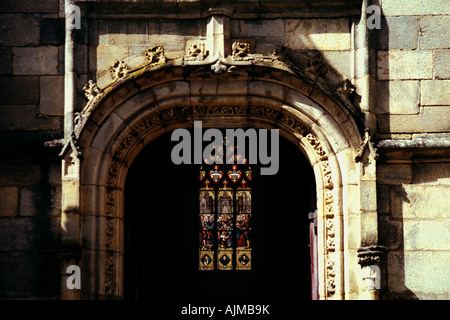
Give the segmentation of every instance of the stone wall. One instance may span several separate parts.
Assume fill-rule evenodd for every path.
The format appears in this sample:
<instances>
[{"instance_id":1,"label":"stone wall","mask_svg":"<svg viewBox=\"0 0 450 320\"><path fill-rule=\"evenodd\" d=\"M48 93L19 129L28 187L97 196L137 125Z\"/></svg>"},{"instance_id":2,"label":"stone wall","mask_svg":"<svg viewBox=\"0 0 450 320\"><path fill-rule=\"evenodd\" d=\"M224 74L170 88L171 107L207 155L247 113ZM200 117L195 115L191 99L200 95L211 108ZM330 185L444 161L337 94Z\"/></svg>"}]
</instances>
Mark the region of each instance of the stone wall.
<instances>
[{"instance_id":1,"label":"stone wall","mask_svg":"<svg viewBox=\"0 0 450 320\"><path fill-rule=\"evenodd\" d=\"M44 147L44 141L62 138L62 130L64 102L64 12L59 0L33 1L23 1L5 0L0 6L0 185L0 299L58 298L60 289L58 248L60 235L61 185L60 159L55 151Z\"/></svg>"},{"instance_id":2,"label":"stone wall","mask_svg":"<svg viewBox=\"0 0 450 320\"><path fill-rule=\"evenodd\" d=\"M450 69L450 39L448 35L448 29L450 25L450 3L443 1L432 1L425 3L419 0L411 1L383 0L382 5L383 17L381 27L376 33L377 67L377 114L379 134L381 138L389 138L412 139L416 133L433 133L450 132Z\"/></svg>"},{"instance_id":3,"label":"stone wall","mask_svg":"<svg viewBox=\"0 0 450 320\"><path fill-rule=\"evenodd\" d=\"M387 261L387 281L388 287L383 298L390 299L448 299L450 272L448 267L450 260L450 235L448 231L450 227L450 216L448 212L448 196L450 192L450 163L409 163L407 164L380 164L378 168L378 204L380 237L382 245L386 246L388 250Z\"/></svg>"},{"instance_id":4,"label":"stone wall","mask_svg":"<svg viewBox=\"0 0 450 320\"><path fill-rule=\"evenodd\" d=\"M450 285L450 240L449 236L450 218L448 206L450 168L448 151L437 156L432 148L418 154L418 150L410 149L388 152L381 148L377 171L380 244L388 248L385 299L449 299ZM450 137L450 40L449 36L450 20L450 3L446 1L396 0L382 0L383 17L380 31L376 30L377 75L376 108L379 138L419 141L448 141Z\"/></svg>"}]
</instances>

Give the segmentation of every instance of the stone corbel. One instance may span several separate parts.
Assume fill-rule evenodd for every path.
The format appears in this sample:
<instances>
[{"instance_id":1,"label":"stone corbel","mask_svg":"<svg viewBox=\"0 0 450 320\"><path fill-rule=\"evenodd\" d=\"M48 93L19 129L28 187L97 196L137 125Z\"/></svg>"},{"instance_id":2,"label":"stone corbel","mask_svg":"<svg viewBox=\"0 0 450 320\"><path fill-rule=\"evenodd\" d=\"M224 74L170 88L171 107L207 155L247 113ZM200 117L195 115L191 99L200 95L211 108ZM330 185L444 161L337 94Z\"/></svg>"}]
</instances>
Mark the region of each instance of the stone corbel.
<instances>
[{"instance_id":1,"label":"stone corbel","mask_svg":"<svg viewBox=\"0 0 450 320\"><path fill-rule=\"evenodd\" d=\"M379 293L378 293L381 288L381 269L384 263L386 255L386 248L381 246L369 246L367 247L361 247L358 251L358 262L361 267L361 272L363 288L365 294L363 295L364 299L369 299L374 300L379 299Z\"/></svg>"},{"instance_id":2,"label":"stone corbel","mask_svg":"<svg viewBox=\"0 0 450 320\"><path fill-rule=\"evenodd\" d=\"M363 267L369 266L372 265L376 265L380 266L383 262L385 258L386 254L386 248L382 246L368 246L366 247L362 247L358 249L358 263Z\"/></svg>"}]
</instances>

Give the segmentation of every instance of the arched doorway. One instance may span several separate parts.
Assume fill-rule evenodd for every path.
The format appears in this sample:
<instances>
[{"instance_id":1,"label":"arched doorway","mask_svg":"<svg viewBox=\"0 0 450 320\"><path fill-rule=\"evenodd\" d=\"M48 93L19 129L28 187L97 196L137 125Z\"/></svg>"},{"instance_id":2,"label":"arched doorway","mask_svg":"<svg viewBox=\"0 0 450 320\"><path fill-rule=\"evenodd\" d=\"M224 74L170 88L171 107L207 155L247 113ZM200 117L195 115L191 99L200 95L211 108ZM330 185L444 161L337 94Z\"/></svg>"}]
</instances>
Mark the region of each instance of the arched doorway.
<instances>
[{"instance_id":1,"label":"arched doorway","mask_svg":"<svg viewBox=\"0 0 450 320\"><path fill-rule=\"evenodd\" d=\"M312 289L317 290L317 284L311 282L310 218L316 207L316 185L312 167L304 155L292 142L280 137L280 166L277 175L258 175L259 170L253 170L252 255L252 270L212 271L201 271L198 267L198 191L197 186L199 165L174 165L169 155L175 143L170 141L170 132L154 140L143 149L129 169L125 185L125 207L124 220L125 238L124 261L124 299L150 300L158 303L185 304L189 302L238 301L265 301L287 306L312 298Z\"/></svg>"},{"instance_id":2,"label":"arched doorway","mask_svg":"<svg viewBox=\"0 0 450 320\"><path fill-rule=\"evenodd\" d=\"M143 66L100 90L91 80L87 106L75 118L74 129L62 152L63 160L62 187L63 191L62 222L64 245L69 249L73 246L81 246L83 267L86 271L81 296L88 298L122 299L124 295L123 281L124 253L124 191L127 174L135 159L145 147L160 136L179 128L192 128L195 121L202 121L204 128L250 128L279 129L280 135L290 141L304 154L313 170L316 184L317 204L317 269L319 299L342 299L359 296L361 289L357 273L352 271L359 267L358 250L361 246L367 247L377 240L376 202L365 200L365 196L375 193L375 152L371 147L370 136L366 133L364 140L352 115L332 93L319 86L313 86L294 73L278 67L256 62L238 67L230 66L227 73L217 73L207 64L199 69L174 61L169 64ZM69 258L61 261L63 266L74 263Z\"/></svg>"}]
</instances>

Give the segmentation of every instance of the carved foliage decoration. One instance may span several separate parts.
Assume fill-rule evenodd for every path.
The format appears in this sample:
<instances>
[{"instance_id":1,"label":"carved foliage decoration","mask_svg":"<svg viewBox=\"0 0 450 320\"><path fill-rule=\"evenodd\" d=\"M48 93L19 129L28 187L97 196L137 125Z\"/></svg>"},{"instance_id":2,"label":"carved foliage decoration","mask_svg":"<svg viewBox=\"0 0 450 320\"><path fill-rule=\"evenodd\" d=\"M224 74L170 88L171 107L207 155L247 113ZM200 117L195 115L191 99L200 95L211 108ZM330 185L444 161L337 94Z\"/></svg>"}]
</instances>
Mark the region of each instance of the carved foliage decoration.
<instances>
[{"instance_id":1,"label":"carved foliage decoration","mask_svg":"<svg viewBox=\"0 0 450 320\"><path fill-rule=\"evenodd\" d=\"M206 50L206 46L204 42L198 42L190 44L187 48L185 58L186 61L200 61L204 60L208 56L209 52L210 51Z\"/></svg>"},{"instance_id":2,"label":"carved foliage decoration","mask_svg":"<svg viewBox=\"0 0 450 320\"><path fill-rule=\"evenodd\" d=\"M101 94L101 90L99 89L97 85L93 80L89 80L87 84L83 87L83 91L89 103L95 99L93 98L95 98Z\"/></svg>"},{"instance_id":3,"label":"carved foliage decoration","mask_svg":"<svg viewBox=\"0 0 450 320\"><path fill-rule=\"evenodd\" d=\"M327 296L332 296L335 292L335 265L332 254L335 252L336 248L335 218L334 203L334 196L333 191L334 187L330 165L327 154L320 141L316 136L309 132L305 137L314 150L318 159L320 162L320 167L322 172L324 191L324 214L325 218L324 222L325 226L326 261L326 286Z\"/></svg>"},{"instance_id":4,"label":"carved foliage decoration","mask_svg":"<svg viewBox=\"0 0 450 320\"><path fill-rule=\"evenodd\" d=\"M113 65L109 67L109 70L113 79L113 81L116 81L124 77L128 74L129 70L129 67L121 60L117 60Z\"/></svg>"},{"instance_id":5,"label":"carved foliage decoration","mask_svg":"<svg viewBox=\"0 0 450 320\"><path fill-rule=\"evenodd\" d=\"M146 50L145 53L149 64L162 64L167 62L167 59L164 52L164 46L160 45L156 46L154 46Z\"/></svg>"}]
</instances>

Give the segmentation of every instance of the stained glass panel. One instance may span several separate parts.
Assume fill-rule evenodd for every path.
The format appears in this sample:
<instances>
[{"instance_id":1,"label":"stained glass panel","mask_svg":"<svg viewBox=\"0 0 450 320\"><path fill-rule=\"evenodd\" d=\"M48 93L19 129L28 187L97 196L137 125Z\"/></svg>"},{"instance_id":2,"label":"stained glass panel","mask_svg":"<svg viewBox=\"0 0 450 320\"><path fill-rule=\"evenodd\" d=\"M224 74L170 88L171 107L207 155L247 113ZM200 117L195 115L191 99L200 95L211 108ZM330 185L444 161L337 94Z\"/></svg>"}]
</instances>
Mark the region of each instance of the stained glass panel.
<instances>
[{"instance_id":1,"label":"stained glass panel","mask_svg":"<svg viewBox=\"0 0 450 320\"><path fill-rule=\"evenodd\" d=\"M219 214L217 220L217 226L218 230L232 230L233 228L233 215L229 214Z\"/></svg>"},{"instance_id":2,"label":"stained glass panel","mask_svg":"<svg viewBox=\"0 0 450 320\"><path fill-rule=\"evenodd\" d=\"M239 270L250 270L251 268L251 250L237 250L236 257L236 269Z\"/></svg>"},{"instance_id":3,"label":"stained glass panel","mask_svg":"<svg viewBox=\"0 0 450 320\"><path fill-rule=\"evenodd\" d=\"M238 191L236 197L237 201L236 199L237 204L236 209L237 213L250 213L251 211L251 191L247 190L244 191Z\"/></svg>"},{"instance_id":4,"label":"stained glass panel","mask_svg":"<svg viewBox=\"0 0 450 320\"><path fill-rule=\"evenodd\" d=\"M218 270L232 270L233 268L232 250L219 250L218 253L218 266L217 264Z\"/></svg>"},{"instance_id":5,"label":"stained glass panel","mask_svg":"<svg viewBox=\"0 0 450 320\"><path fill-rule=\"evenodd\" d=\"M200 205L200 213L214 213L215 203L215 195L214 191L200 191L199 201Z\"/></svg>"},{"instance_id":6,"label":"stained glass panel","mask_svg":"<svg viewBox=\"0 0 450 320\"><path fill-rule=\"evenodd\" d=\"M233 213L233 192L231 191L219 191L218 196L218 213Z\"/></svg>"},{"instance_id":7,"label":"stained glass panel","mask_svg":"<svg viewBox=\"0 0 450 320\"><path fill-rule=\"evenodd\" d=\"M202 270L214 270L214 251L200 251L199 260L199 269Z\"/></svg>"},{"instance_id":8,"label":"stained glass panel","mask_svg":"<svg viewBox=\"0 0 450 320\"><path fill-rule=\"evenodd\" d=\"M224 249L232 249L233 243L233 230L227 229L229 230L219 230L217 233L218 243L218 247Z\"/></svg>"},{"instance_id":9,"label":"stained glass panel","mask_svg":"<svg viewBox=\"0 0 450 320\"><path fill-rule=\"evenodd\" d=\"M236 239L237 244L237 248L246 249L250 249L251 247L251 231L249 230L238 230L236 231L236 235L237 241Z\"/></svg>"},{"instance_id":10,"label":"stained glass panel","mask_svg":"<svg viewBox=\"0 0 450 320\"><path fill-rule=\"evenodd\" d=\"M199 234L199 246L200 250L210 250L212 249L214 244L214 240L213 231L200 231Z\"/></svg>"},{"instance_id":11,"label":"stained glass panel","mask_svg":"<svg viewBox=\"0 0 450 320\"><path fill-rule=\"evenodd\" d=\"M252 193L251 189L252 173L244 158L240 163L223 164L213 163L205 158L205 165L200 168L199 175L199 270L251 270L252 248L251 238L252 210ZM223 148L215 148L216 155L223 156ZM238 154L234 160L243 158ZM227 147L227 153L233 150Z\"/></svg>"}]
</instances>

